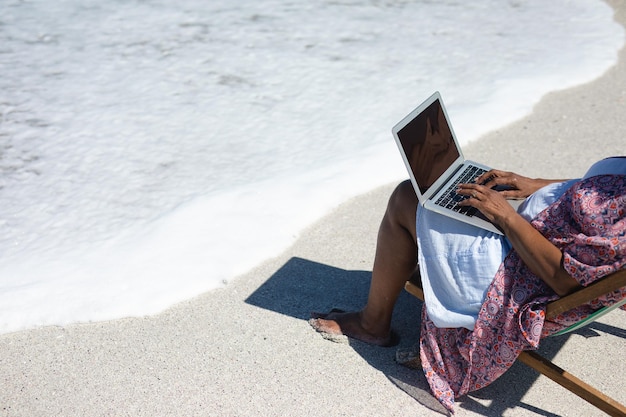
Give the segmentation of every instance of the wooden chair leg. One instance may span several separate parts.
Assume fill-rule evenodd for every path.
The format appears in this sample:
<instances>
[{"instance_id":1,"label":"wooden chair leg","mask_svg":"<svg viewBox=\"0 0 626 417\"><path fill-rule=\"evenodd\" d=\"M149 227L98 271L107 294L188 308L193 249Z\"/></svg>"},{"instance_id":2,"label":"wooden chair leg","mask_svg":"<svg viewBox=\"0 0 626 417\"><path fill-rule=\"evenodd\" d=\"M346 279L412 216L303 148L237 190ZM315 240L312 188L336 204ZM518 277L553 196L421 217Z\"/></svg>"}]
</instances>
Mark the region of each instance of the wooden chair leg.
<instances>
[{"instance_id":1,"label":"wooden chair leg","mask_svg":"<svg viewBox=\"0 0 626 417\"><path fill-rule=\"evenodd\" d=\"M626 416L626 407L615 400L609 397L578 378L557 366L534 351L523 351L517 359L523 363L541 373L575 394L584 399L601 410L612 416Z\"/></svg>"},{"instance_id":2,"label":"wooden chair leg","mask_svg":"<svg viewBox=\"0 0 626 417\"><path fill-rule=\"evenodd\" d=\"M405 290L422 301L424 301L424 294L422 289L419 283L410 280L405 283Z\"/></svg>"}]
</instances>

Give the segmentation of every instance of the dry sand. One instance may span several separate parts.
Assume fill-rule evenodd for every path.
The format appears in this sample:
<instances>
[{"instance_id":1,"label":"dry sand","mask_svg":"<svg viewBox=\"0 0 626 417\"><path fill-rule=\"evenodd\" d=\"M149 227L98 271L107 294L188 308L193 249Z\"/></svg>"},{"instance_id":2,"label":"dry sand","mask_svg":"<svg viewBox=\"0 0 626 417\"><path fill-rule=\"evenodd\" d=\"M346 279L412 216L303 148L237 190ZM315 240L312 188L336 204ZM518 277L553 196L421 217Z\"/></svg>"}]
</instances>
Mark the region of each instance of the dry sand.
<instances>
[{"instance_id":1,"label":"dry sand","mask_svg":"<svg viewBox=\"0 0 626 417\"><path fill-rule=\"evenodd\" d=\"M363 304L367 291L377 229L391 185L349 201L305 231L293 247L226 286L179 305L155 317L117 320L109 322L37 329L0 336L0 415L7 416L418 416L441 415L421 373L394 364L395 348L376 348L357 342L341 344L326 341L307 325L308 312L332 307L357 308ZM626 50L621 50L618 64L593 83L546 95L528 117L468 145L466 157L535 177L578 177L593 162L608 155L626 154L624 115L626 107ZM574 395L519 363L491 386L457 400L457 416L594 416L603 414ZM626 347L626 312L618 311L572 335L549 339L542 344L541 353L626 404L624 351ZM392 324L402 338L400 347L412 346L418 339L420 302L403 293ZM626 22L626 2L613 0L619 22Z\"/></svg>"}]
</instances>

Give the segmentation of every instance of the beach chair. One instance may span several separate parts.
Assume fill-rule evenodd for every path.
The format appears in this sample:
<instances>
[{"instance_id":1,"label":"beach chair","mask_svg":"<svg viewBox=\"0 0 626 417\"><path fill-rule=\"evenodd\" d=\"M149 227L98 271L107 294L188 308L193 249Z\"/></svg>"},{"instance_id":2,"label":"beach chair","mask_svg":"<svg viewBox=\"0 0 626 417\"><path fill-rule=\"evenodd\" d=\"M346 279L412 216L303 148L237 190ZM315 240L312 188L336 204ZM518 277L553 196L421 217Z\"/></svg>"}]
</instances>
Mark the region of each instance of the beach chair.
<instances>
[{"instance_id":1,"label":"beach chair","mask_svg":"<svg viewBox=\"0 0 626 417\"><path fill-rule=\"evenodd\" d=\"M609 397L585 382L564 370L534 351L523 351L518 358L519 361L539 372L590 403L601 410L612 416L626 416L626 406ZM575 307L595 299L602 295L606 294L626 286L626 270L621 270L593 283L588 286L548 304L546 310L546 318L552 318ZM567 333L582 327L626 303L626 299L622 302L603 308L586 318L559 332L555 336ZM423 301L424 295L417 273L405 284L405 290Z\"/></svg>"}]
</instances>

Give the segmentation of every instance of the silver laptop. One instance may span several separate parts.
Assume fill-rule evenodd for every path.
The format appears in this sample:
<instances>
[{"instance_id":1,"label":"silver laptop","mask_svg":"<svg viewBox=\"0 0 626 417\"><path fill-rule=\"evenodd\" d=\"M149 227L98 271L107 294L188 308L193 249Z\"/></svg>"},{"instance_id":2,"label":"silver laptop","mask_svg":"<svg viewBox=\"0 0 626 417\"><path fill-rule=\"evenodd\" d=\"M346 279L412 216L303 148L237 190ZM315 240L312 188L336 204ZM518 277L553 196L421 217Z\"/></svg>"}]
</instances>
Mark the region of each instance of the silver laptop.
<instances>
[{"instance_id":1,"label":"silver laptop","mask_svg":"<svg viewBox=\"0 0 626 417\"><path fill-rule=\"evenodd\" d=\"M392 132L408 171L420 204L425 208L496 233L503 234L478 211L471 207L458 206L458 202L466 198L456 193L458 184L474 182L477 176L491 169L484 165L465 160L451 125L439 91L435 93L393 127ZM516 208L521 204L521 200L508 200L510 204Z\"/></svg>"}]
</instances>

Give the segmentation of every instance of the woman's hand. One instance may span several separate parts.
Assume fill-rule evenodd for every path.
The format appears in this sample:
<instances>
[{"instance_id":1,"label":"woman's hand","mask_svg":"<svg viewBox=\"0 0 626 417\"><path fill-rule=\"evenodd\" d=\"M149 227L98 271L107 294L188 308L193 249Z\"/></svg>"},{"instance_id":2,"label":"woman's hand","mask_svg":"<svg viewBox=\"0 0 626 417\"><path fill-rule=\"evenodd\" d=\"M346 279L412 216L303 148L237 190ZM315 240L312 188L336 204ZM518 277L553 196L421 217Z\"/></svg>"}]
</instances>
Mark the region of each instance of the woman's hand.
<instances>
[{"instance_id":1,"label":"woman's hand","mask_svg":"<svg viewBox=\"0 0 626 417\"><path fill-rule=\"evenodd\" d=\"M457 193L469 197L457 204L461 206L471 206L477 209L492 223L502 229L506 219L517 214L514 208L507 202L503 192L500 192L490 188L488 185L470 184L460 184Z\"/></svg>"},{"instance_id":2,"label":"woman's hand","mask_svg":"<svg viewBox=\"0 0 626 417\"><path fill-rule=\"evenodd\" d=\"M493 169L476 178L474 183L484 185L485 187L497 189L503 197L509 199L522 199L527 197L539 189L551 183L563 181L559 180L533 179L510 172Z\"/></svg>"}]
</instances>

